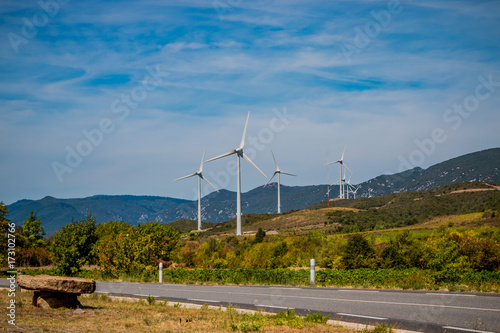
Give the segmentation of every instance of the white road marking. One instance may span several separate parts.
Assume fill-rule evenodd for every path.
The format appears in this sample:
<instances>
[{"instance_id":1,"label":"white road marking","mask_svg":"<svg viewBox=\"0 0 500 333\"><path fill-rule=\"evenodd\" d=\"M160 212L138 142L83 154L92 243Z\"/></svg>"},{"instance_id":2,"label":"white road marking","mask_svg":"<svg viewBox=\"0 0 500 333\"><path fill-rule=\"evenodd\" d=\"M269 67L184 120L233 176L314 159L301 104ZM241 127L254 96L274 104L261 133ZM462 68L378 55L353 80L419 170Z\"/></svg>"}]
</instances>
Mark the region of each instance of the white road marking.
<instances>
[{"instance_id":1,"label":"white road marking","mask_svg":"<svg viewBox=\"0 0 500 333\"><path fill-rule=\"evenodd\" d=\"M295 308L285 307L278 306L266 305L254 305L257 307L273 308L283 309L285 310L289 309L292 310Z\"/></svg>"},{"instance_id":2,"label":"white road marking","mask_svg":"<svg viewBox=\"0 0 500 333\"><path fill-rule=\"evenodd\" d=\"M362 292L369 293L367 292L374 293L378 293L381 291L373 290L355 290L343 289L339 289L335 291L351 292Z\"/></svg>"},{"instance_id":3,"label":"white road marking","mask_svg":"<svg viewBox=\"0 0 500 333\"><path fill-rule=\"evenodd\" d=\"M462 294L454 294L438 293L424 293L427 295L444 296L452 296L469 297L475 297L478 295Z\"/></svg>"},{"instance_id":4,"label":"white road marking","mask_svg":"<svg viewBox=\"0 0 500 333\"><path fill-rule=\"evenodd\" d=\"M206 302L215 303L221 303L218 301L211 300L195 299L187 299L190 301Z\"/></svg>"},{"instance_id":5,"label":"white road marking","mask_svg":"<svg viewBox=\"0 0 500 333\"><path fill-rule=\"evenodd\" d=\"M449 326L443 326L443 328L447 329L458 330L468 332L486 333L493 333L495 332L484 331L471 329L461 328Z\"/></svg>"},{"instance_id":6,"label":"white road marking","mask_svg":"<svg viewBox=\"0 0 500 333\"><path fill-rule=\"evenodd\" d=\"M343 316L347 316L363 318L369 319L380 320L387 320L387 318L383 318L379 317L369 316L353 314L341 313L337 313L337 315Z\"/></svg>"},{"instance_id":7,"label":"white road marking","mask_svg":"<svg viewBox=\"0 0 500 333\"><path fill-rule=\"evenodd\" d=\"M147 297L151 297L149 296L156 297L151 295L152 294L147 295L143 294L133 294L134 296Z\"/></svg>"}]
</instances>

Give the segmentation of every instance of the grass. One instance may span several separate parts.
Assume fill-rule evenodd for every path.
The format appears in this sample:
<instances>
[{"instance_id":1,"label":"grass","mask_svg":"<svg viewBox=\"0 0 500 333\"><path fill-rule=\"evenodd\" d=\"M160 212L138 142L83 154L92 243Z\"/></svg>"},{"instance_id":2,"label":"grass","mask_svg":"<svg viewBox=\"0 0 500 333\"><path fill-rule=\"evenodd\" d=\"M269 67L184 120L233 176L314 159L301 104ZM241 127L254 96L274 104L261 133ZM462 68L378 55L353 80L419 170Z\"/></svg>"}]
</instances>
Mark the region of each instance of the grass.
<instances>
[{"instance_id":1,"label":"grass","mask_svg":"<svg viewBox=\"0 0 500 333\"><path fill-rule=\"evenodd\" d=\"M127 331L136 332L278 332L282 333L295 332L329 332L346 333L355 331L342 327L326 324L326 317L319 313L308 317L298 316L291 310L273 315L264 314L259 312L251 313L240 313L234 308L230 306L226 309L209 307L205 305L198 309L187 308L174 304L170 305L167 301L161 301L149 302L145 300L126 301L111 297L93 294L87 297L79 297L83 307L84 313L78 313L70 309L46 309L36 308L31 305L32 292L18 292L16 296L18 305L16 309L16 326L9 325L5 319L0 321L0 331L19 332L123 332ZM0 290L0 307L5 309L9 300L7 290ZM376 332L379 327L365 332Z\"/></svg>"}]
</instances>

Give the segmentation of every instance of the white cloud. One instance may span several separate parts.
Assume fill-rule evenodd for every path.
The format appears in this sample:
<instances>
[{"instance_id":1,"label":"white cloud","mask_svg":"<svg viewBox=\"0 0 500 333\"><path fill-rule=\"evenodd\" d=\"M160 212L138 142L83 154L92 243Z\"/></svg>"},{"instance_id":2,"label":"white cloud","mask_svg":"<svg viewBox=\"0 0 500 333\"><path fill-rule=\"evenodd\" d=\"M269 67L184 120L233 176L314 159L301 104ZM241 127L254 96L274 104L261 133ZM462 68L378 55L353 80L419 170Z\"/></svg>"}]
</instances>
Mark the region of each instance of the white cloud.
<instances>
[{"instance_id":1,"label":"white cloud","mask_svg":"<svg viewBox=\"0 0 500 333\"><path fill-rule=\"evenodd\" d=\"M404 10L348 63L340 49L341 43L353 43L356 27L362 28L371 19L370 10L382 10L387 3L367 1L307 2L303 1L243 2L230 8L221 19L211 1L193 1L178 3L158 1L115 3L67 3L53 20L15 54L6 38L1 42L0 65L0 150L5 157L0 163L2 173L0 199L9 202L23 198L39 198L48 194L62 197L98 194L151 194L192 198L190 185L170 182L198 167L203 148L207 146L207 156L222 153L239 143L247 110L252 110L249 135L257 135L273 116L272 109L285 107L298 117L258 153L255 162L269 173L274 168L269 150L275 151L282 167L300 175L286 180L289 186L326 183L325 164L327 150L335 157L347 143L346 158L355 174L352 181L360 182L385 172L397 172L398 156L405 156L415 148L415 140L424 139L436 127L446 128L449 139L424 161L425 166L464 153L493 146L499 142L494 125L498 123L498 91L455 132L441 119L444 111L474 92L478 76L491 74L500 82L500 64L497 59L499 26L496 2L421 1L404 5ZM81 131L97 128L103 118L110 118L116 127L60 184L51 168L52 160L65 161L67 146L74 147L85 138ZM169 75L150 90L123 121L111 108L113 101L143 85L148 74L146 67L158 65ZM25 5L11 1L1 8L4 19L0 32L20 31ZM261 175L250 168L245 169L244 190L265 183ZM121 74L130 79L119 84L93 84L93 79ZM207 166L207 171L217 172L226 167L227 160ZM235 190L234 176L226 187Z\"/></svg>"}]
</instances>

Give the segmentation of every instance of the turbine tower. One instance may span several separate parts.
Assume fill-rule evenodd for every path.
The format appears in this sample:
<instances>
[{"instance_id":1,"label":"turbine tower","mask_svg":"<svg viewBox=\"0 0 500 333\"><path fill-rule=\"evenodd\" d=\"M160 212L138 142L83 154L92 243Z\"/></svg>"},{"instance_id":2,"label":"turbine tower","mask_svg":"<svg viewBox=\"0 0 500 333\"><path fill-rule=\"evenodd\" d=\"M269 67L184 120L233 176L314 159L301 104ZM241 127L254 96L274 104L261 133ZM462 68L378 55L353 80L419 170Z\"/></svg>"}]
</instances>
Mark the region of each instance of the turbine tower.
<instances>
[{"instance_id":1,"label":"turbine tower","mask_svg":"<svg viewBox=\"0 0 500 333\"><path fill-rule=\"evenodd\" d=\"M200 167L198 171L189 175L179 178L173 181L177 181L195 176L198 176L198 231L202 231L201 222L201 179L203 179L204 180L218 192L218 190L202 175L204 161L205 157L206 150L205 148L202 159Z\"/></svg>"},{"instance_id":2,"label":"turbine tower","mask_svg":"<svg viewBox=\"0 0 500 333\"><path fill-rule=\"evenodd\" d=\"M237 209L236 218L237 220L236 235L242 235L241 209L241 178L240 161L240 157L244 159L259 171L266 179L268 178L251 160L248 156L244 154L243 150L244 146L246 133L250 114L250 111L247 116L246 122L241 142L239 147L228 152L224 154L217 156L206 161L209 162L225 157L235 154L237 155Z\"/></svg>"},{"instance_id":3,"label":"turbine tower","mask_svg":"<svg viewBox=\"0 0 500 333\"><path fill-rule=\"evenodd\" d=\"M345 169L344 170L344 178L342 174L342 169L345 168L348 170L352 173L350 169L345 165L344 161L344 157L346 146L345 146L342 154L341 159L334 162L327 163L327 165L329 165L339 163L340 167L340 171L339 190L339 198L344 199L345 199L344 189L345 185Z\"/></svg>"},{"instance_id":4,"label":"turbine tower","mask_svg":"<svg viewBox=\"0 0 500 333\"><path fill-rule=\"evenodd\" d=\"M275 157L272 151L271 151L276 168L276 170L273 175L264 186L265 187L273 179L276 174L278 175L278 214L281 214L281 209L280 190L280 175L283 174L289 175L292 176L296 176L296 175L289 173L281 171L277 164Z\"/></svg>"},{"instance_id":5,"label":"turbine tower","mask_svg":"<svg viewBox=\"0 0 500 333\"><path fill-rule=\"evenodd\" d=\"M352 190L352 186L350 182L352 178L353 174L353 173L344 163L344 167L348 170L349 170L350 174L349 180L346 181L346 172L344 168L344 175L343 179L344 183L345 191L346 196L345 199L349 199L349 192L351 188Z\"/></svg>"}]
</instances>

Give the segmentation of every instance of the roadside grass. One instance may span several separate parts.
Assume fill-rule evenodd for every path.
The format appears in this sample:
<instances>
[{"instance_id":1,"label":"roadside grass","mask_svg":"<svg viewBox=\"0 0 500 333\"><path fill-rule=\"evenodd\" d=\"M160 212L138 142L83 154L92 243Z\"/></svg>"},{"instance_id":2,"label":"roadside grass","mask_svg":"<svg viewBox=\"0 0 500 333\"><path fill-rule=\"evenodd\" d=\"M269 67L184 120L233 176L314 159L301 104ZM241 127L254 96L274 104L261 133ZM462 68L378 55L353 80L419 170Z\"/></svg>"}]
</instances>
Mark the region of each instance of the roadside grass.
<instances>
[{"instance_id":1,"label":"roadside grass","mask_svg":"<svg viewBox=\"0 0 500 333\"><path fill-rule=\"evenodd\" d=\"M122 300L104 295L93 294L79 297L83 307L83 314L71 309L46 309L36 308L31 305L32 292L16 292L16 326L8 324L6 319L0 320L0 331L17 332L163 332L276 332L284 333L295 332L327 332L346 333L355 331L347 328L325 324L329 316L324 316L320 313L304 317L296 315L291 309L274 315L264 314L259 312L251 313L239 313L235 308L230 306L225 309L209 307L205 305L198 309L186 308L176 304L158 300L153 301L141 299L133 301ZM10 299L7 290L0 290L0 307L5 309ZM362 332L381 332L380 326L370 329L366 329ZM383 332L392 332L391 328L384 328Z\"/></svg>"}]
</instances>

